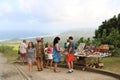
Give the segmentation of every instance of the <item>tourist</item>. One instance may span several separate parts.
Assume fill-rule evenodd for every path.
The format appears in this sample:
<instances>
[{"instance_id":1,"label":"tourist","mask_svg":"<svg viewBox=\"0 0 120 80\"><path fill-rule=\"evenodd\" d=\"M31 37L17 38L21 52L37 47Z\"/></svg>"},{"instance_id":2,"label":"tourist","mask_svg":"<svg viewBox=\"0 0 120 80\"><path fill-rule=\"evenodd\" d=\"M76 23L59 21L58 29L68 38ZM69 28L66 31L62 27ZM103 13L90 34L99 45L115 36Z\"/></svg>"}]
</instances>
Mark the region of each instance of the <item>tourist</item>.
<instances>
[{"instance_id":1,"label":"tourist","mask_svg":"<svg viewBox=\"0 0 120 80\"><path fill-rule=\"evenodd\" d=\"M36 55L35 53L37 66L38 71L42 71L43 69L43 60L44 48L42 41L41 43L41 39L42 38L38 37L35 39L37 40L36 47Z\"/></svg>"},{"instance_id":2,"label":"tourist","mask_svg":"<svg viewBox=\"0 0 120 80\"><path fill-rule=\"evenodd\" d=\"M46 64L47 68L50 62L50 69L51 69L53 61L53 43L50 43L47 49L48 55L47 66Z\"/></svg>"},{"instance_id":3,"label":"tourist","mask_svg":"<svg viewBox=\"0 0 120 80\"><path fill-rule=\"evenodd\" d=\"M43 45L44 50L43 55L43 66L45 69L46 65L46 58L45 49L44 42L44 38L41 38L41 42Z\"/></svg>"},{"instance_id":4,"label":"tourist","mask_svg":"<svg viewBox=\"0 0 120 80\"><path fill-rule=\"evenodd\" d=\"M69 39L67 39L67 40L64 44L64 48L66 51L69 45Z\"/></svg>"},{"instance_id":5,"label":"tourist","mask_svg":"<svg viewBox=\"0 0 120 80\"><path fill-rule=\"evenodd\" d=\"M31 73L33 66L34 61L35 63L35 55L36 49L34 47L33 42L29 42L28 44L27 53L27 58L29 69L30 74Z\"/></svg>"},{"instance_id":6,"label":"tourist","mask_svg":"<svg viewBox=\"0 0 120 80\"><path fill-rule=\"evenodd\" d=\"M68 70L69 68L68 73L72 73L73 71L73 63L75 50L75 44L73 40L73 37L71 36L70 35L69 40L70 43L68 47L68 52L66 60L68 65Z\"/></svg>"},{"instance_id":7,"label":"tourist","mask_svg":"<svg viewBox=\"0 0 120 80\"><path fill-rule=\"evenodd\" d=\"M23 40L22 44L21 42L19 46L20 52L20 56L21 64L24 65L26 57L26 51L27 47L26 40Z\"/></svg>"},{"instance_id":8,"label":"tourist","mask_svg":"<svg viewBox=\"0 0 120 80\"><path fill-rule=\"evenodd\" d=\"M58 62L59 62L61 58L61 53L60 55L61 49L60 51L59 44L60 38L59 37L55 37L55 38L53 42L53 56L54 68L54 72L59 72L61 71L57 70L58 66Z\"/></svg>"}]
</instances>

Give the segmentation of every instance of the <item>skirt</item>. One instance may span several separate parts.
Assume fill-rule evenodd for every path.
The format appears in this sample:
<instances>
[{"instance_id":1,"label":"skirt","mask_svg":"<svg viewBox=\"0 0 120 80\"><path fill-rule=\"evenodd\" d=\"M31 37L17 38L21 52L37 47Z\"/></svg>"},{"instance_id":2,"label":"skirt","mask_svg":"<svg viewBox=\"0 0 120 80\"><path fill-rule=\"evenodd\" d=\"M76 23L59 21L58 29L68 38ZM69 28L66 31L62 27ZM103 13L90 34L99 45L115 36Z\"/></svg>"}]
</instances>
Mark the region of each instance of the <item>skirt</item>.
<instances>
[{"instance_id":1,"label":"skirt","mask_svg":"<svg viewBox=\"0 0 120 80\"><path fill-rule=\"evenodd\" d=\"M53 59L53 54L48 54L48 59Z\"/></svg>"}]
</instances>

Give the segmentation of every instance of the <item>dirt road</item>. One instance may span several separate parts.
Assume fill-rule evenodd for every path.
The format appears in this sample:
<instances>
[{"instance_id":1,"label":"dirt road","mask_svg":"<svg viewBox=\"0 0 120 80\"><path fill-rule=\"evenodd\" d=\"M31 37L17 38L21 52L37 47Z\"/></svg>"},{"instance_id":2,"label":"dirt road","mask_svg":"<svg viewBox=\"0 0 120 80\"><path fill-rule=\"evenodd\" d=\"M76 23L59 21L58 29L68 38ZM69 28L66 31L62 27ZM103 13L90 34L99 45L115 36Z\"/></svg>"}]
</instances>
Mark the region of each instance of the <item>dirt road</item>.
<instances>
[{"instance_id":1,"label":"dirt road","mask_svg":"<svg viewBox=\"0 0 120 80\"><path fill-rule=\"evenodd\" d=\"M62 71L59 73L54 73L53 70L47 69L42 70L44 71L38 72L37 70L35 65L32 73L32 80L120 80L115 78L114 78L110 76L108 76L101 74L91 72L78 70L74 70L74 72L72 73L67 73L67 69L65 68L58 68ZM26 72L26 75L27 73L29 77L28 66L23 65L25 66L20 66L21 69L25 72Z\"/></svg>"},{"instance_id":2,"label":"dirt road","mask_svg":"<svg viewBox=\"0 0 120 80\"><path fill-rule=\"evenodd\" d=\"M0 80L26 80L24 78L13 64L9 64L7 63L7 59L4 57L3 56L0 52Z\"/></svg>"},{"instance_id":3,"label":"dirt road","mask_svg":"<svg viewBox=\"0 0 120 80\"><path fill-rule=\"evenodd\" d=\"M67 69L65 68L58 68L62 71L59 73L54 73L53 70L47 69L42 70L44 71L39 72L37 71L36 66L33 67L32 78L29 80L120 80L115 78L114 78L110 76L108 76L101 74L91 72L78 70L74 70L74 72L72 73L67 73ZM0 80L26 80L16 68L14 65L15 64L9 64L7 63L7 59L5 58L0 54ZM29 77L30 77L29 75L30 73L28 71L28 66L26 65L22 65L22 66L19 64L16 65L20 68L18 69L20 69Z\"/></svg>"}]
</instances>

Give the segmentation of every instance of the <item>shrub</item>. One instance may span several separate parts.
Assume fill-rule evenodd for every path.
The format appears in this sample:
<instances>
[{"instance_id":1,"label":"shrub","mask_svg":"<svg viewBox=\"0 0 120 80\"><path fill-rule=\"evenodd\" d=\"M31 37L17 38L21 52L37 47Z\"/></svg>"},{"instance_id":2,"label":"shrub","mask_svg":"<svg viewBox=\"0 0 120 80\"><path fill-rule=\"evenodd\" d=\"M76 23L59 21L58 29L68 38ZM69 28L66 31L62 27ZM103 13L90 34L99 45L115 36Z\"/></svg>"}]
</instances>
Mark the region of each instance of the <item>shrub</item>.
<instances>
[{"instance_id":1,"label":"shrub","mask_svg":"<svg viewBox=\"0 0 120 80\"><path fill-rule=\"evenodd\" d=\"M112 56L120 56L120 48L116 48L111 51L112 52Z\"/></svg>"},{"instance_id":2,"label":"shrub","mask_svg":"<svg viewBox=\"0 0 120 80\"><path fill-rule=\"evenodd\" d=\"M9 58L16 57L18 55L16 49L15 51L13 46L4 45L0 45L0 52L4 54L6 57L11 57Z\"/></svg>"}]
</instances>

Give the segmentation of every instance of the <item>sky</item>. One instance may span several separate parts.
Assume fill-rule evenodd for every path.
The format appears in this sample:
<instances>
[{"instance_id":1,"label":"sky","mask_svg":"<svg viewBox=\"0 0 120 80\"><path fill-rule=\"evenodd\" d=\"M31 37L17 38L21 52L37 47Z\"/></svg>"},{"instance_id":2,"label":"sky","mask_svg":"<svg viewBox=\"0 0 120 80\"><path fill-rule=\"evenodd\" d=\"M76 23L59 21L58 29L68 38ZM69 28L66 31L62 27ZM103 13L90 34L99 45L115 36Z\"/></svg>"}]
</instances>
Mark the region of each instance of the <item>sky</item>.
<instances>
[{"instance_id":1,"label":"sky","mask_svg":"<svg viewBox=\"0 0 120 80\"><path fill-rule=\"evenodd\" d=\"M43 33L49 32L54 33L70 30L76 29L87 28L92 28L96 29L103 21L112 17L115 15L118 15L120 12L120 0L0 0L0 31L6 31L6 32L11 30L16 31L22 30L25 31L39 31Z\"/></svg>"}]
</instances>

